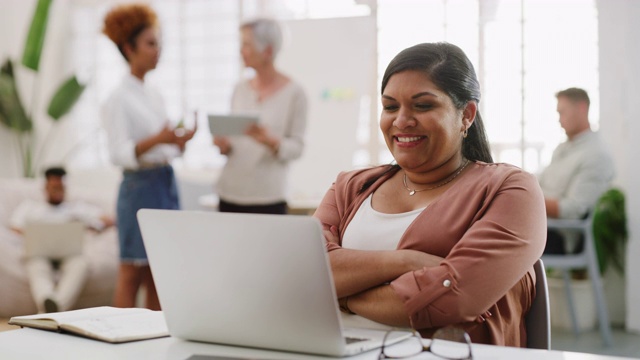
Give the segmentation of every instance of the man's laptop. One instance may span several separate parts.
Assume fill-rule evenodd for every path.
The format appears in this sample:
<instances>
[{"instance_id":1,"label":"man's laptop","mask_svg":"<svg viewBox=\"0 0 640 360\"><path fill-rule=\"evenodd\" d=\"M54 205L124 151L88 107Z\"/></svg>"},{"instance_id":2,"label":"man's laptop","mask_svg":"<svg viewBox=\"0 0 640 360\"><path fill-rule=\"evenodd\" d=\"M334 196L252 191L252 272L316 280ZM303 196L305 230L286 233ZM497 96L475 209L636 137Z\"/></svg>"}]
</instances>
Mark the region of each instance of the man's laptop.
<instances>
[{"instance_id":1,"label":"man's laptop","mask_svg":"<svg viewBox=\"0 0 640 360\"><path fill-rule=\"evenodd\" d=\"M152 272L169 331L172 336L188 340L336 356L351 355L382 346L383 330L343 329L321 226L317 219L307 216L243 214L208 212L141 209L137 215Z\"/></svg>"},{"instance_id":2,"label":"man's laptop","mask_svg":"<svg viewBox=\"0 0 640 360\"><path fill-rule=\"evenodd\" d=\"M74 221L75 222L56 223L34 222L26 224L23 232L25 241L25 255L28 257L45 257L53 259L61 259L66 257L80 255L83 251L85 228L84 224L80 222Z\"/></svg>"}]
</instances>

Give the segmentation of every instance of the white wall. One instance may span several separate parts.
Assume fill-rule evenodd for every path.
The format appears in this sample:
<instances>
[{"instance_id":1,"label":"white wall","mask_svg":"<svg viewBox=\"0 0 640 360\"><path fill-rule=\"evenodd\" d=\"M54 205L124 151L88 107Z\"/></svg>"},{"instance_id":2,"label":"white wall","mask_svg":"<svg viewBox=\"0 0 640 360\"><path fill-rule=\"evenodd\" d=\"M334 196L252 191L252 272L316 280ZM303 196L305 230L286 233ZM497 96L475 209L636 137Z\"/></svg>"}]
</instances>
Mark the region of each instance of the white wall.
<instances>
[{"instance_id":1,"label":"white wall","mask_svg":"<svg viewBox=\"0 0 640 360\"><path fill-rule=\"evenodd\" d=\"M354 153L360 147L356 140L357 123L362 122L368 126L372 120L377 122L377 114L370 114L369 101L376 101L376 64L375 41L376 25L374 16L326 19L317 19L289 21L284 24L291 39L278 57L278 67L304 87L308 101L308 120L305 139L305 148L301 159L293 162L290 179L290 200L320 201L339 172L352 169Z\"/></svg>"},{"instance_id":2,"label":"white wall","mask_svg":"<svg viewBox=\"0 0 640 360\"><path fill-rule=\"evenodd\" d=\"M598 0L599 22L600 66L600 128L605 139L613 150L616 168L618 172L617 183L626 193L627 214L629 237L626 274L627 280L627 321L626 325L629 330L640 331L640 264L637 260L640 256L640 182L640 169L635 161L640 153L637 143L640 132L640 125L637 108L640 95L640 43L637 38L640 33L640 24L637 20L640 16L640 1L632 0Z\"/></svg>"}]
</instances>

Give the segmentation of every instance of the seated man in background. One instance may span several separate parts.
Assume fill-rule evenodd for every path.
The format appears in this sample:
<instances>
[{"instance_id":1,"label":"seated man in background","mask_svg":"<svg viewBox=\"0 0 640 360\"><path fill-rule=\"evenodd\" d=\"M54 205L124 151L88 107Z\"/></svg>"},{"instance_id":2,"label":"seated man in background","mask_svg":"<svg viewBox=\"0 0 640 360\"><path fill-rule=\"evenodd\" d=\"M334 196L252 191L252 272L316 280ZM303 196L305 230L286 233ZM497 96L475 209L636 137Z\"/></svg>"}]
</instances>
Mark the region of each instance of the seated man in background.
<instances>
[{"instance_id":1,"label":"seated man in background","mask_svg":"<svg viewBox=\"0 0 640 360\"><path fill-rule=\"evenodd\" d=\"M65 201L65 186L64 179L67 172L62 168L50 168L45 171L45 189L46 201L41 201L30 199L24 201L17 207L10 220L10 225L13 230L22 234L26 226L30 223L64 223L74 221L80 221L92 230L101 231L115 223L110 217L104 215L99 207L87 203L75 201ZM71 308L75 302L83 287L87 276L87 265L82 254L58 259L54 259L43 257L30 257L25 260L32 294L40 312L48 312L65 311Z\"/></svg>"},{"instance_id":2,"label":"seated man in background","mask_svg":"<svg viewBox=\"0 0 640 360\"><path fill-rule=\"evenodd\" d=\"M584 217L593 209L600 196L609 188L615 172L611 156L597 133L591 130L588 115L590 100L586 91L578 88L569 88L556 94L559 121L567 136L567 141L561 144L554 150L551 162L539 176L539 182L544 194L547 216L551 218L579 219ZM560 254L577 251L582 245L575 235L570 233L560 234L554 231L549 231L545 253L550 254Z\"/></svg>"}]
</instances>

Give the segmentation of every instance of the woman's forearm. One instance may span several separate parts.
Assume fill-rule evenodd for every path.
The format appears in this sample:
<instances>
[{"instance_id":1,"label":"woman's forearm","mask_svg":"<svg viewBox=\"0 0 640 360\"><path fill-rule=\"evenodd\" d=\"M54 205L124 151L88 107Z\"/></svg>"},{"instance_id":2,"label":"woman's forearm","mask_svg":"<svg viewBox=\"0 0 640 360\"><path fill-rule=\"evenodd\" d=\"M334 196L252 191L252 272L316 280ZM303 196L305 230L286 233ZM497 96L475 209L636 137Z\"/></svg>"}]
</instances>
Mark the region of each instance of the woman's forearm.
<instances>
[{"instance_id":1,"label":"woman's forearm","mask_svg":"<svg viewBox=\"0 0 640 360\"><path fill-rule=\"evenodd\" d=\"M404 272L398 269L394 259L393 252L389 251L366 251L346 249L339 249L330 252L329 254L333 275L335 285L338 298L358 293L392 280Z\"/></svg>"},{"instance_id":2,"label":"woman's forearm","mask_svg":"<svg viewBox=\"0 0 640 360\"><path fill-rule=\"evenodd\" d=\"M389 285L383 285L348 297L347 304L350 311L368 319L387 325L407 328L411 326L409 318L403 303L399 297Z\"/></svg>"},{"instance_id":3,"label":"woman's forearm","mask_svg":"<svg viewBox=\"0 0 640 360\"><path fill-rule=\"evenodd\" d=\"M371 251L344 249L333 250L329 254L337 295L340 298L362 292L392 281L404 273L430 266L437 266L442 258L417 251L411 250Z\"/></svg>"},{"instance_id":4,"label":"woman's forearm","mask_svg":"<svg viewBox=\"0 0 640 360\"><path fill-rule=\"evenodd\" d=\"M137 159L139 157L148 151L153 147L159 143L158 137L157 134L155 134L151 136L142 140L136 144L135 149L135 155Z\"/></svg>"}]
</instances>

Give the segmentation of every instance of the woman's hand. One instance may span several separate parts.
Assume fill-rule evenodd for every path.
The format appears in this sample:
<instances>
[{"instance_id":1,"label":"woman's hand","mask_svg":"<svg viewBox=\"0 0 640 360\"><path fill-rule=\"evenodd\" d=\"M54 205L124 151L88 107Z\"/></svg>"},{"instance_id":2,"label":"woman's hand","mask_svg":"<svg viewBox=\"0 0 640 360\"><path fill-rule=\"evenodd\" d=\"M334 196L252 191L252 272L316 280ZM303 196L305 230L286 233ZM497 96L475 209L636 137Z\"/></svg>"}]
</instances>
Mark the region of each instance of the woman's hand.
<instances>
[{"instance_id":1,"label":"woman's hand","mask_svg":"<svg viewBox=\"0 0 640 360\"><path fill-rule=\"evenodd\" d=\"M197 123L193 130L189 130L182 128L173 128L168 121L161 130L156 134L137 143L134 149L136 157L139 157L157 145L162 144L173 144L178 146L183 152L186 142L192 139L197 129Z\"/></svg>"},{"instance_id":2,"label":"woman's hand","mask_svg":"<svg viewBox=\"0 0 640 360\"><path fill-rule=\"evenodd\" d=\"M231 149L231 144L228 138L223 136L214 136L213 140L213 144L219 148L221 154L223 155L227 155L230 153Z\"/></svg>"},{"instance_id":3,"label":"woman's hand","mask_svg":"<svg viewBox=\"0 0 640 360\"><path fill-rule=\"evenodd\" d=\"M325 238L327 242L338 244L339 244L339 236L337 227L335 225L331 225L323 224L323 233Z\"/></svg>"},{"instance_id":4,"label":"woman's hand","mask_svg":"<svg viewBox=\"0 0 640 360\"><path fill-rule=\"evenodd\" d=\"M167 122L163 128L155 136L157 144L177 144L179 137L174 128Z\"/></svg>"},{"instance_id":5,"label":"woman's hand","mask_svg":"<svg viewBox=\"0 0 640 360\"><path fill-rule=\"evenodd\" d=\"M259 124L253 123L246 129L245 134L249 136L259 143L260 143L266 146L275 154L277 154L280 145L280 141L274 136L270 134L266 127Z\"/></svg>"},{"instance_id":6,"label":"woman's hand","mask_svg":"<svg viewBox=\"0 0 640 360\"><path fill-rule=\"evenodd\" d=\"M191 140L194 136L198 128L197 121L193 129L187 129L183 127L178 127L174 129L174 133L176 136L176 145L178 145L182 152L183 151L185 150L186 143Z\"/></svg>"},{"instance_id":7,"label":"woman's hand","mask_svg":"<svg viewBox=\"0 0 640 360\"><path fill-rule=\"evenodd\" d=\"M190 130L183 127L179 127L173 128L168 122L156 136L156 139L159 144L173 144L178 146L182 152L184 150L187 142L191 140L197 130L197 122L195 125L194 129Z\"/></svg>"}]
</instances>

